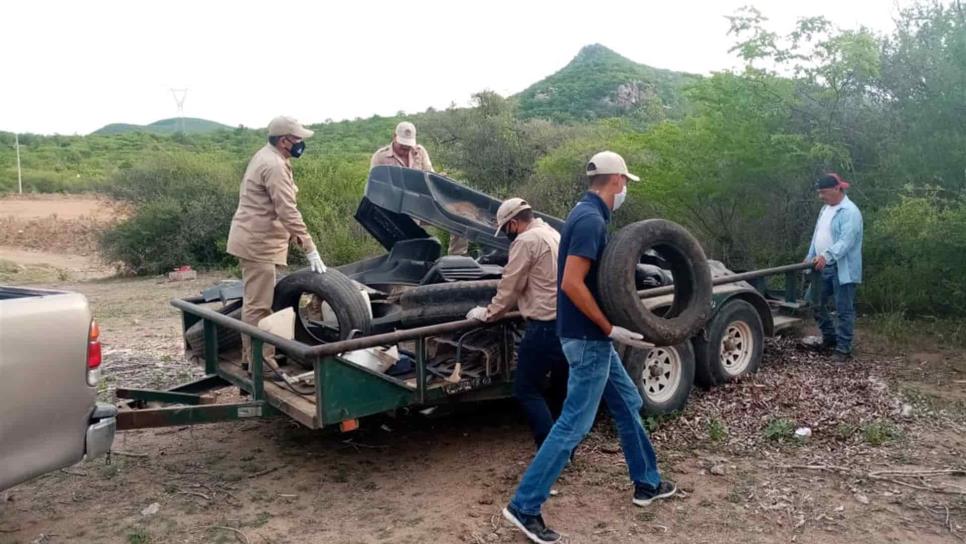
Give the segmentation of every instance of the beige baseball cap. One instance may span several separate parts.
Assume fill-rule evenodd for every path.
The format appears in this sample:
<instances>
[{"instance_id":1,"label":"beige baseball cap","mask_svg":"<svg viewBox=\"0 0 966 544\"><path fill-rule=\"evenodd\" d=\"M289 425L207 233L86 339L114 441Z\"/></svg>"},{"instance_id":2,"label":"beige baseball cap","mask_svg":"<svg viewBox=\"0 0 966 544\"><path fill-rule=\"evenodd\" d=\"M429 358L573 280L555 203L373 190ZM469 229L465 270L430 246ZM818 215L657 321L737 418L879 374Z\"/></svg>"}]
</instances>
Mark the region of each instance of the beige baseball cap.
<instances>
[{"instance_id":1,"label":"beige baseball cap","mask_svg":"<svg viewBox=\"0 0 966 544\"><path fill-rule=\"evenodd\" d=\"M629 173L624 159L617 153L610 151L603 151L594 155L587 164L585 173L589 176L604 174L620 174L625 176L632 181L640 181L639 177L633 174Z\"/></svg>"},{"instance_id":2,"label":"beige baseball cap","mask_svg":"<svg viewBox=\"0 0 966 544\"><path fill-rule=\"evenodd\" d=\"M504 201L499 207L496 215L497 227L495 235L499 235L500 231L504 225L514 218L518 214L523 211L533 209L523 198L511 198Z\"/></svg>"},{"instance_id":3,"label":"beige baseball cap","mask_svg":"<svg viewBox=\"0 0 966 544\"><path fill-rule=\"evenodd\" d=\"M403 121L396 126L395 133L397 143L411 147L416 147L416 129L413 123L407 121Z\"/></svg>"},{"instance_id":4,"label":"beige baseball cap","mask_svg":"<svg viewBox=\"0 0 966 544\"><path fill-rule=\"evenodd\" d=\"M310 138L314 133L314 131L307 129L300 124L297 120L292 117L286 116L280 116L271 120L268 126L268 130L269 136L285 136L289 135L301 138Z\"/></svg>"}]
</instances>

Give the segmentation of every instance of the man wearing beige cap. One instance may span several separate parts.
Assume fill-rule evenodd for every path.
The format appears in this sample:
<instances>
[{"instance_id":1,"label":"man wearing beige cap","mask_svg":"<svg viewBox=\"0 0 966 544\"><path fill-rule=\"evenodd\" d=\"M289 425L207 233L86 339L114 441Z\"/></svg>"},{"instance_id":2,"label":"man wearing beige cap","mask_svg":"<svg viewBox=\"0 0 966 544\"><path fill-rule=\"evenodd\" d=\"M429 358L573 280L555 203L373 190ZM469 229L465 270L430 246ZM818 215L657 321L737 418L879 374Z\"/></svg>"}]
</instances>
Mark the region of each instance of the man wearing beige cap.
<instances>
[{"instance_id":1,"label":"man wearing beige cap","mask_svg":"<svg viewBox=\"0 0 966 544\"><path fill-rule=\"evenodd\" d=\"M522 198L512 198L503 202L497 212L497 236L502 231L510 241L509 257L496 293L488 306L474 308L467 314L466 318L489 322L497 320L516 306L526 321L526 331L518 346L513 392L524 411L538 449L548 434L566 394L568 365L556 332L557 260L560 234L539 218L534 218L531 206ZM551 387L548 395L544 395L544 384L549 373ZM548 400L554 404L553 411Z\"/></svg>"},{"instance_id":2,"label":"man wearing beige cap","mask_svg":"<svg viewBox=\"0 0 966 544\"><path fill-rule=\"evenodd\" d=\"M311 270L323 274L326 269L296 205L297 188L294 183L290 159L300 157L305 149L305 139L313 135L313 131L305 128L293 118L282 116L271 120L268 129L268 142L250 160L241 182L238 207L233 217L227 244L227 252L239 259L244 287L242 317L243 322L255 326L264 318L271 315L277 267L286 266L290 241L294 241L306 254ZM247 364L251 357L251 339L243 335L243 358ZM274 362L274 347L266 344L263 353L267 361Z\"/></svg>"},{"instance_id":3,"label":"man wearing beige cap","mask_svg":"<svg viewBox=\"0 0 966 544\"><path fill-rule=\"evenodd\" d=\"M530 540L539 544L558 542L561 536L546 525L541 514L541 508L574 449L592 427L600 402L604 401L613 418L634 490L631 503L643 507L676 494L676 486L660 476L654 450L639 417L643 402L637 386L629 376L613 346L614 342L641 346L642 335L612 324L600 308L598 286L598 267L607 242L607 227L613 212L619 209L626 199L628 182L640 180L629 172L623 158L612 151L603 151L593 156L585 167L590 189L569 214L562 231L558 259L557 329L570 372L566 399L561 413L524 475L513 497L503 511L503 516L521 530Z\"/></svg>"},{"instance_id":4,"label":"man wearing beige cap","mask_svg":"<svg viewBox=\"0 0 966 544\"><path fill-rule=\"evenodd\" d=\"M413 123L406 121L399 122L394 131L392 141L389 145L382 147L373 154L370 163L370 168L378 166L398 166L430 172L435 172L428 153L425 148L416 142L416 129ZM451 255L465 255L468 251L468 240L451 234L448 252Z\"/></svg>"},{"instance_id":5,"label":"man wearing beige cap","mask_svg":"<svg viewBox=\"0 0 966 544\"><path fill-rule=\"evenodd\" d=\"M416 129L412 122L403 121L396 126L391 143L381 148L374 153L371 159L370 168L381 165L398 166L431 172L435 172L428 153L425 148L416 142Z\"/></svg>"}]
</instances>

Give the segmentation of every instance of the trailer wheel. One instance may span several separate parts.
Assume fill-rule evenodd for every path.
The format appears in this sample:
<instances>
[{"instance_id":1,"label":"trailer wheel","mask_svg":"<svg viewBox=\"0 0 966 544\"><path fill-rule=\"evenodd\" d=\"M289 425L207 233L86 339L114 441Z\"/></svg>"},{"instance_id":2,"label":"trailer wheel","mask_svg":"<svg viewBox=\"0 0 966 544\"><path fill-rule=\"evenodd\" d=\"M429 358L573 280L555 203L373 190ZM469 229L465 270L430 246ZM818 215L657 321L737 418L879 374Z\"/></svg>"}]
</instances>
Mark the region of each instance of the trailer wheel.
<instances>
[{"instance_id":1,"label":"trailer wheel","mask_svg":"<svg viewBox=\"0 0 966 544\"><path fill-rule=\"evenodd\" d=\"M607 245L601 260L598 282L602 308L609 319L614 323L640 333L649 341L659 345L676 345L687 339L703 326L710 313L712 292L711 275L705 254L696 239L680 225L661 219L638 221L623 228L614 235ZM674 279L674 299L669 309L659 315L646 308L637 294L635 274L644 252L652 248L667 262Z\"/></svg>"},{"instance_id":2,"label":"trailer wheel","mask_svg":"<svg viewBox=\"0 0 966 544\"><path fill-rule=\"evenodd\" d=\"M763 355L764 331L761 318L754 306L745 300L734 299L727 302L707 326L707 340L702 336L696 336L694 340L695 355L698 361L696 377L696 382L701 386L707 388L757 372Z\"/></svg>"},{"instance_id":3,"label":"trailer wheel","mask_svg":"<svg viewBox=\"0 0 966 544\"><path fill-rule=\"evenodd\" d=\"M632 348L627 351L626 366L628 373L637 386L644 402L641 415L650 416L668 414L683 410L686 404L694 381L695 357L690 341L686 341L674 346L652 348L648 349Z\"/></svg>"},{"instance_id":4,"label":"trailer wheel","mask_svg":"<svg viewBox=\"0 0 966 544\"><path fill-rule=\"evenodd\" d=\"M347 339L355 330L357 335L369 335L372 321L369 307L358 287L346 276L340 272L331 268L327 272L320 274L307 269L290 274L282 279L276 284L272 309L276 312L288 307L293 308L297 317L295 323L295 340L309 344L317 344Z\"/></svg>"},{"instance_id":5,"label":"trailer wheel","mask_svg":"<svg viewBox=\"0 0 966 544\"><path fill-rule=\"evenodd\" d=\"M401 313L400 320L405 327L416 327L463 319L468 311L474 307L488 305L496 293L499 280L477 280L471 281L425 285L416 287L403 293L400 298Z\"/></svg>"},{"instance_id":6,"label":"trailer wheel","mask_svg":"<svg viewBox=\"0 0 966 544\"><path fill-rule=\"evenodd\" d=\"M204 339L204 321L199 321L186 330L184 334L186 349L198 357L204 357L205 352ZM241 343L240 333L236 330L228 329L220 326L216 326L218 346L219 353L224 353L240 347ZM216 310L218 313L241 320L242 300L235 300Z\"/></svg>"}]
</instances>

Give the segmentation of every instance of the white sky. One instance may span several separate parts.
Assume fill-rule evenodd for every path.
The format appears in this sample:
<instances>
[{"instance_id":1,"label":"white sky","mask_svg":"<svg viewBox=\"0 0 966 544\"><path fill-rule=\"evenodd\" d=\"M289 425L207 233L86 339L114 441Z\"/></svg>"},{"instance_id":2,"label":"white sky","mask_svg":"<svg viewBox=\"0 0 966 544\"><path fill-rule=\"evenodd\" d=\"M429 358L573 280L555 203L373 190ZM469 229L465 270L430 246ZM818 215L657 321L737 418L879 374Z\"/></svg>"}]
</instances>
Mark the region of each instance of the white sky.
<instances>
[{"instance_id":1,"label":"white sky","mask_svg":"<svg viewBox=\"0 0 966 544\"><path fill-rule=\"evenodd\" d=\"M516 0L475 2L406 0L396 2L153 0L118 1L74 0L11 1L0 7L5 54L0 59L0 130L41 133L85 134L111 122L147 123L177 115L170 88L188 87L184 115L261 128L277 114L293 115L307 123L447 107L452 101L464 106L473 92L488 88L508 96L564 66L584 44L601 43L635 61L662 68L701 73L735 67L738 62L726 52L732 44L724 16L749 3L757 6L783 33L801 16L824 15L843 28L865 25L881 32L890 30L899 5L907 5L913 0L752 0L630 1L590 0L581 2Z\"/></svg>"}]
</instances>

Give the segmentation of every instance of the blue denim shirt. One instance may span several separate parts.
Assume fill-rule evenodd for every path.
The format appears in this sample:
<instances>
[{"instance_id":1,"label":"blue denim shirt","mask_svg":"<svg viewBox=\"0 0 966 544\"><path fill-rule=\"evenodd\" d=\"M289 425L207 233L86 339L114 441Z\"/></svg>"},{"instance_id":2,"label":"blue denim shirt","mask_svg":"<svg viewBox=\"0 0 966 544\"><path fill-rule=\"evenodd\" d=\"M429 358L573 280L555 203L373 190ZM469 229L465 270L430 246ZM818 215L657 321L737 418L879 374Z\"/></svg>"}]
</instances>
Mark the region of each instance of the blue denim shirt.
<instances>
[{"instance_id":1,"label":"blue denim shirt","mask_svg":"<svg viewBox=\"0 0 966 544\"><path fill-rule=\"evenodd\" d=\"M823 254L828 264L836 265L839 283L843 284L856 283L862 283L862 252L863 222L861 213L857 206L846 196L842 201L832 220L831 224L833 244ZM808 254L805 260L812 261L816 256L815 241L818 223L813 234ZM822 212L828 207L823 205Z\"/></svg>"}]
</instances>

